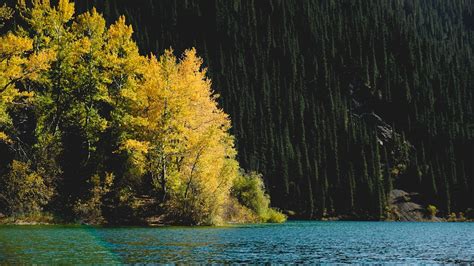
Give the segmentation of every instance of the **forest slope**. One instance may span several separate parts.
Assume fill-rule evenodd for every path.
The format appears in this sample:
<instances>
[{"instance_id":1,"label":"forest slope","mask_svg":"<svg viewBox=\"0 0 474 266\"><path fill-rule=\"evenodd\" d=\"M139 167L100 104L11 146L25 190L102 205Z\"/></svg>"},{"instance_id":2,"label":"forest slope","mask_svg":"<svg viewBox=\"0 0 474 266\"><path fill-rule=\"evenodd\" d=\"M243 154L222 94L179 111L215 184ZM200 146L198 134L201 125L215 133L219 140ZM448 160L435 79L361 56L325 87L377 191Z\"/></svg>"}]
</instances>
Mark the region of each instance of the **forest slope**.
<instances>
[{"instance_id":1,"label":"forest slope","mask_svg":"<svg viewBox=\"0 0 474 266\"><path fill-rule=\"evenodd\" d=\"M219 100L224 110L231 116L240 165L263 173L275 206L297 212L303 218L344 215L362 219L386 218L389 192L394 188L417 192L425 196L430 204L436 205L443 216L453 212L465 212L474 207L474 3L468 0L430 1L324 0L320 1L276 0L246 0L238 1L216 0L116 1L76 0L76 6L83 11L95 5L111 23L121 14L126 14L134 27L140 49L145 52L160 52L171 46L179 53L193 45L203 58L216 91L222 96Z\"/></svg>"}]
</instances>

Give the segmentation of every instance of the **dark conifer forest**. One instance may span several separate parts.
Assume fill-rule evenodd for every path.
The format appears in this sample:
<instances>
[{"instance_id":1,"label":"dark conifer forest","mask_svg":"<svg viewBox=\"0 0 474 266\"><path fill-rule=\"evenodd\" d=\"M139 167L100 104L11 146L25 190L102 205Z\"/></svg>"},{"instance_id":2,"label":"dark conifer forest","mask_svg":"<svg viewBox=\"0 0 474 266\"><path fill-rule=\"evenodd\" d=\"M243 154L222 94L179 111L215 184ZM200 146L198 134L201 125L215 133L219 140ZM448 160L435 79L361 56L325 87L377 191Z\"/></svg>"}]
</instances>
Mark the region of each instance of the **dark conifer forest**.
<instances>
[{"instance_id":1,"label":"dark conifer forest","mask_svg":"<svg viewBox=\"0 0 474 266\"><path fill-rule=\"evenodd\" d=\"M436 206L441 216L462 212L472 213L474 200L474 2L469 0L438 0L424 1L402 0L211 0L75 0L75 8L79 14L94 8L104 15L107 25L112 25L122 14L133 27L133 37L137 42L141 54L162 54L171 47L177 57L192 46L202 59L214 91L219 94L218 103L229 116L232 124L230 131L234 136L238 162L242 168L261 173L273 206L307 220L338 216L353 219L380 220L390 216L389 195L394 188L416 193L426 205ZM73 190L78 183L71 181L65 190ZM6 27L15 27L15 22L7 22ZM8 0L7 4L14 7L15 1ZM72 162L77 154L69 154ZM2 154L7 149L0 147ZM8 165L1 162L0 168Z\"/></svg>"}]
</instances>

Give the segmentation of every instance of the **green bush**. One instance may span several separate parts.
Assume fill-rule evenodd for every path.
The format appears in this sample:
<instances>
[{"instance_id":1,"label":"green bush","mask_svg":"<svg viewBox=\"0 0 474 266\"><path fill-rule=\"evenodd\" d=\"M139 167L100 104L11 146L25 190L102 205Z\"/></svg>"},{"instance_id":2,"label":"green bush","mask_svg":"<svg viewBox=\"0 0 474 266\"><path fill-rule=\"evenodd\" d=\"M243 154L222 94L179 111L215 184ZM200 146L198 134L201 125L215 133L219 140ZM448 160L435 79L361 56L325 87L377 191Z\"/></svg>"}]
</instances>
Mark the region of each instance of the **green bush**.
<instances>
[{"instance_id":1,"label":"green bush","mask_svg":"<svg viewBox=\"0 0 474 266\"><path fill-rule=\"evenodd\" d=\"M225 211L224 216L226 221L230 223L242 223L257 222L260 220L259 219L253 211L239 203L237 199L231 197L227 203L225 207Z\"/></svg>"},{"instance_id":2,"label":"green bush","mask_svg":"<svg viewBox=\"0 0 474 266\"><path fill-rule=\"evenodd\" d=\"M432 205L428 205L427 209L426 209L430 218L434 218L436 215L438 211L436 206Z\"/></svg>"},{"instance_id":3,"label":"green bush","mask_svg":"<svg viewBox=\"0 0 474 266\"><path fill-rule=\"evenodd\" d=\"M448 215L447 220L449 222L456 222L457 220L456 214L453 212L452 213Z\"/></svg>"},{"instance_id":4,"label":"green bush","mask_svg":"<svg viewBox=\"0 0 474 266\"><path fill-rule=\"evenodd\" d=\"M99 224L105 222L102 213L103 201L104 195L108 193L110 190L114 180L114 174L106 173L103 182L99 175L93 175L89 181L91 186L89 198L83 200L79 199L74 206L73 209L77 219L84 223L93 224Z\"/></svg>"},{"instance_id":5,"label":"green bush","mask_svg":"<svg viewBox=\"0 0 474 266\"><path fill-rule=\"evenodd\" d=\"M0 178L0 200L2 203L2 208L6 215L13 216L28 215L34 213L40 213L45 205L48 204L53 194L53 190L45 182L42 176L36 172L32 170L29 163L17 161L13 161L7 174Z\"/></svg>"},{"instance_id":6,"label":"green bush","mask_svg":"<svg viewBox=\"0 0 474 266\"><path fill-rule=\"evenodd\" d=\"M259 219L260 222L271 222L280 223L286 221L286 216L277 210L270 207L270 200L268 194L266 194L263 181L261 175L254 172L239 175L234 181L232 189L231 195L237 199L240 204L254 212Z\"/></svg>"},{"instance_id":7,"label":"green bush","mask_svg":"<svg viewBox=\"0 0 474 266\"><path fill-rule=\"evenodd\" d=\"M267 214L265 217L265 222L272 223L281 223L285 222L287 218L286 215L279 211L273 208L268 208L267 213Z\"/></svg>"}]
</instances>

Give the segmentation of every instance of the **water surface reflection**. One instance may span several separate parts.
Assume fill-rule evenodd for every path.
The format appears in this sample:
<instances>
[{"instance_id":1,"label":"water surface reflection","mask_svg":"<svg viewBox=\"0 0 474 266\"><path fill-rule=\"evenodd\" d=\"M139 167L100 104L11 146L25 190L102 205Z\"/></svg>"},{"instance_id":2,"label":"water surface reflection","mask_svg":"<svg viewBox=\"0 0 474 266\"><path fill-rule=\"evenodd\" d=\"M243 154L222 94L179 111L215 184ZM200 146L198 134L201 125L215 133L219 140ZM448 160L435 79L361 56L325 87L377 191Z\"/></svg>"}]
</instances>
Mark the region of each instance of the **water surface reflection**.
<instances>
[{"instance_id":1,"label":"water surface reflection","mask_svg":"<svg viewBox=\"0 0 474 266\"><path fill-rule=\"evenodd\" d=\"M221 227L179 227L145 228L127 227L117 228L46 226L0 226L0 263L149 263L153 262L242 263L254 262L293 263L314 263L337 262L341 263L384 262L421 263L447 263L474 262L474 223L402 223L380 222L289 222L281 225L256 225Z\"/></svg>"}]
</instances>

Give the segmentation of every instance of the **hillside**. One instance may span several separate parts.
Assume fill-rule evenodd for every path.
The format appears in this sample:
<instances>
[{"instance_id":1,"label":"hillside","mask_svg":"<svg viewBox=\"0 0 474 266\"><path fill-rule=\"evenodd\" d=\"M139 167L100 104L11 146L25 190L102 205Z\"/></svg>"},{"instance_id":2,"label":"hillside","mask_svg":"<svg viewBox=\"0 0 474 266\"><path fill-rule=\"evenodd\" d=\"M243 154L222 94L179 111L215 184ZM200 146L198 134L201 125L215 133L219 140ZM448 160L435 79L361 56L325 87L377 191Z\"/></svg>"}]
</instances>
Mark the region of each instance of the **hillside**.
<instances>
[{"instance_id":1,"label":"hillside","mask_svg":"<svg viewBox=\"0 0 474 266\"><path fill-rule=\"evenodd\" d=\"M301 218L318 218L343 215L358 219L380 219L386 217L390 190L399 189L420 193L431 204L437 206L442 216L455 212L465 212L474 207L474 3L468 0L430 1L325 0L321 1L276 0L208 1L192 0L140 1L110 0L76 0L76 8L82 12L95 5L111 24L123 13L134 27L134 36L143 55L150 52L161 54L171 46L177 55L193 46L202 58L212 82L212 89L221 95L218 103L230 116L232 123L231 133L236 137L237 157L241 167L262 173L275 207L296 212Z\"/></svg>"}]
</instances>

